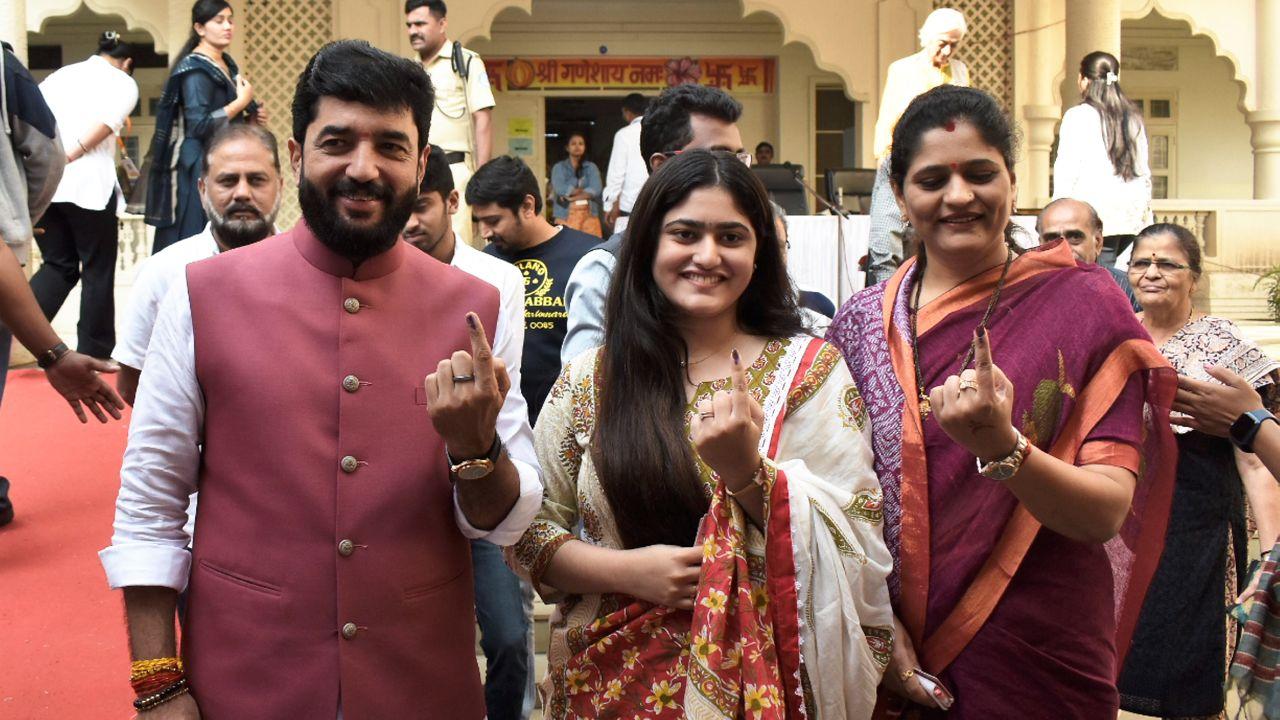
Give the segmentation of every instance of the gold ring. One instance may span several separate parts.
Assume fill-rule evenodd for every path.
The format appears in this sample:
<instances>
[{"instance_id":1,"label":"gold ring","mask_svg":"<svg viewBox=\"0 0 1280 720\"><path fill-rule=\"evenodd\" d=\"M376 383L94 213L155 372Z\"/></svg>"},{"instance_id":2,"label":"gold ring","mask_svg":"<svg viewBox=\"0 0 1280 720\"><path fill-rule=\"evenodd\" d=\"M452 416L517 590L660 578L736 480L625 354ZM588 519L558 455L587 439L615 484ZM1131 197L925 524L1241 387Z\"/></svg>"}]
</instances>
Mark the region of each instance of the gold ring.
<instances>
[{"instance_id":1,"label":"gold ring","mask_svg":"<svg viewBox=\"0 0 1280 720\"><path fill-rule=\"evenodd\" d=\"M978 390L979 387L976 381L969 379L961 379L959 382L959 388L961 391L968 390Z\"/></svg>"},{"instance_id":2,"label":"gold ring","mask_svg":"<svg viewBox=\"0 0 1280 720\"><path fill-rule=\"evenodd\" d=\"M915 674L915 669L909 669L900 673L900 680L904 683L911 679Z\"/></svg>"}]
</instances>

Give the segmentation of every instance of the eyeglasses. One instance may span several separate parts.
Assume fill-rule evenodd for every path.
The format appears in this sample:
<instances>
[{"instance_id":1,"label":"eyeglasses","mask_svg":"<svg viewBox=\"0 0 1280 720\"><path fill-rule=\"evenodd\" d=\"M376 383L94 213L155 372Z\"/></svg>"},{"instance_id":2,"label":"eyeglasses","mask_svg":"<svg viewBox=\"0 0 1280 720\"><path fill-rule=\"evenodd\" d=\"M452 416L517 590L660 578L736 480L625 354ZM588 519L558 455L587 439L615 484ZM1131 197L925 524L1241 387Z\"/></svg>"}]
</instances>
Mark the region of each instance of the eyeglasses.
<instances>
[{"instance_id":1,"label":"eyeglasses","mask_svg":"<svg viewBox=\"0 0 1280 720\"><path fill-rule=\"evenodd\" d=\"M1071 229L1064 232L1053 231L1045 233L1041 237L1043 242L1051 242L1065 238L1068 242L1073 244L1082 242L1089 237L1084 231Z\"/></svg>"},{"instance_id":2,"label":"eyeglasses","mask_svg":"<svg viewBox=\"0 0 1280 720\"><path fill-rule=\"evenodd\" d=\"M754 157L751 153L745 152L736 152L732 154L741 162L743 162L748 168L753 166ZM685 150L678 150L674 151L663 151L661 154L668 157L673 157L681 154L685 152Z\"/></svg>"},{"instance_id":3,"label":"eyeglasses","mask_svg":"<svg viewBox=\"0 0 1280 720\"><path fill-rule=\"evenodd\" d=\"M1129 273L1145 274L1154 264L1158 273L1162 275L1167 275L1178 271L1190 269L1188 265L1161 259L1154 260L1148 259L1137 259L1131 261L1129 265Z\"/></svg>"}]
</instances>

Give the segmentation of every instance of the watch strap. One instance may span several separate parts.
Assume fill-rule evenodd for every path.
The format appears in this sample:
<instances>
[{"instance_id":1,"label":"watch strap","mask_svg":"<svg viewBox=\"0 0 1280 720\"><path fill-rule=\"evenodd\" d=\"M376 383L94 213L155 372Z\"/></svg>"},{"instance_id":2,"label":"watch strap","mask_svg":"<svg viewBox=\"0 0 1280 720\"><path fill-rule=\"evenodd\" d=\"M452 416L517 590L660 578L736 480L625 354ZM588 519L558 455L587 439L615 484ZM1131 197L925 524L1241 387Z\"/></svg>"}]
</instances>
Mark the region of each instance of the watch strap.
<instances>
[{"instance_id":1,"label":"watch strap","mask_svg":"<svg viewBox=\"0 0 1280 720\"><path fill-rule=\"evenodd\" d=\"M495 437L490 447L485 453L478 457L458 459L453 457L446 446L445 450L447 460L451 467L456 466L469 461L478 460L487 460L490 462L496 462L502 451L503 445L500 435L495 431Z\"/></svg>"},{"instance_id":2,"label":"watch strap","mask_svg":"<svg viewBox=\"0 0 1280 720\"><path fill-rule=\"evenodd\" d=\"M68 347L64 342L60 342L52 347L38 354L36 357L37 364L40 369L47 369L55 364L70 351Z\"/></svg>"},{"instance_id":3,"label":"watch strap","mask_svg":"<svg viewBox=\"0 0 1280 720\"><path fill-rule=\"evenodd\" d=\"M1001 475L1008 468L1008 478L1017 473L1030 453L1031 445L1029 439L1015 428L1017 439L1013 450L1004 457L993 460L984 464L981 459L977 459L977 467L979 474L988 477L995 475Z\"/></svg>"},{"instance_id":4,"label":"watch strap","mask_svg":"<svg viewBox=\"0 0 1280 720\"><path fill-rule=\"evenodd\" d=\"M1254 441L1263 424L1268 421L1280 423L1280 419L1264 408L1243 413L1233 426L1229 435L1232 442L1240 449L1245 452L1252 453ZM1235 425L1244 422L1247 418L1252 424L1245 428L1238 438L1235 430Z\"/></svg>"}]
</instances>

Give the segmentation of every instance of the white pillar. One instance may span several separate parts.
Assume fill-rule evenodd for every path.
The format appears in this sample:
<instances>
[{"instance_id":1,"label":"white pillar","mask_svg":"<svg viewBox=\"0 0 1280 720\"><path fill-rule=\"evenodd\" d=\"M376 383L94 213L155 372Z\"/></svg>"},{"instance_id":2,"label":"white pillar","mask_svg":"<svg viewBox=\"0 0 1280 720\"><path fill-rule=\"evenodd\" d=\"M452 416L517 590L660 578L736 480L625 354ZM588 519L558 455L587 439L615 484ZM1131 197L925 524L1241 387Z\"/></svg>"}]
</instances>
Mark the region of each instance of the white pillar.
<instances>
[{"instance_id":1,"label":"white pillar","mask_svg":"<svg viewBox=\"0 0 1280 720\"><path fill-rule=\"evenodd\" d=\"M1257 109L1247 114L1246 119L1251 129L1254 158L1254 199L1280 199L1280 0L1256 0L1257 64Z\"/></svg>"},{"instance_id":2,"label":"white pillar","mask_svg":"<svg viewBox=\"0 0 1280 720\"><path fill-rule=\"evenodd\" d=\"M1061 116L1060 107L1052 104L1030 105L1023 106L1024 119L1026 155L1030 177L1019 178L1020 195L1027 200L1027 205L1033 207L1043 207L1050 200L1050 160L1052 147L1056 134L1055 130Z\"/></svg>"},{"instance_id":3,"label":"white pillar","mask_svg":"<svg viewBox=\"0 0 1280 720\"><path fill-rule=\"evenodd\" d=\"M0 0L0 40L6 41L13 46L14 52L23 63L27 64L27 45L26 8L27 0Z\"/></svg>"},{"instance_id":4,"label":"white pillar","mask_svg":"<svg viewBox=\"0 0 1280 720\"><path fill-rule=\"evenodd\" d=\"M192 2L188 0L168 0L168 21L166 25L167 34L165 42L171 64L181 48L186 41L192 31L191 16ZM237 27L237 31L242 29Z\"/></svg>"},{"instance_id":5,"label":"white pillar","mask_svg":"<svg viewBox=\"0 0 1280 720\"><path fill-rule=\"evenodd\" d=\"M1042 0L1030 0L1015 6L1015 13L1025 11L1024 18L1018 18L1020 29L1025 29L1026 51L1021 56L1028 65L1018 70L1032 75L1031 81L1022 83L1021 115L1025 132L1025 172L1019 178L1020 207L1041 207L1050 199L1050 155L1055 136L1055 129L1061 115L1061 109L1055 100L1052 83L1061 67L1063 49L1061 31L1054 22L1060 18L1061 6Z\"/></svg>"},{"instance_id":6,"label":"white pillar","mask_svg":"<svg viewBox=\"0 0 1280 720\"><path fill-rule=\"evenodd\" d=\"M1120 58L1121 52L1121 33L1120 0L1069 0L1066 4L1066 43L1065 74L1062 97L1065 108L1075 105L1078 100L1077 80L1079 73L1079 65L1084 56L1091 52L1101 50Z\"/></svg>"}]
</instances>

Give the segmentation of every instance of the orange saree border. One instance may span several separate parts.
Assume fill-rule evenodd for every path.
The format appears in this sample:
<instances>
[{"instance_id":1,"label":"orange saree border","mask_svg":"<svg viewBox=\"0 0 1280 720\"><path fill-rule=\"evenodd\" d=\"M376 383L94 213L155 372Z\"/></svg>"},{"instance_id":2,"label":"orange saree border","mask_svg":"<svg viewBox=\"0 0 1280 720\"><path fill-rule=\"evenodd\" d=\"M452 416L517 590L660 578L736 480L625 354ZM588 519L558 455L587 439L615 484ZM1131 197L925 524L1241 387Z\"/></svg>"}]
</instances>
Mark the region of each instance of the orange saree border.
<instances>
[{"instance_id":1,"label":"orange saree border","mask_svg":"<svg viewBox=\"0 0 1280 720\"><path fill-rule=\"evenodd\" d=\"M901 588L899 616L917 648L922 647L929 585L930 552L929 547L930 528L927 474L923 431L910 340L901 334L892 320L897 298L908 273L917 261L912 258L903 263L887 283L882 300L882 319L894 373L904 392L902 454L900 493L902 507L899 560L900 584ZM1003 267L995 267L944 294L924 308L917 319L917 330L922 334L936 325L950 313L966 307L988 295L999 280ZM1076 261L1065 241L1057 246L1021 255L1010 265L1005 287L1010 287L1046 272L1074 266Z\"/></svg>"},{"instance_id":2,"label":"orange saree border","mask_svg":"<svg viewBox=\"0 0 1280 720\"><path fill-rule=\"evenodd\" d=\"M899 562L901 586L899 615L919 652L922 666L935 674L943 671L970 642L990 616L1037 535L1041 524L1019 503L992 552L955 608L932 635L924 637L931 562L928 469L910 341L898 330L892 319L898 295L914 258L899 268L886 287L881 307L893 370L904 392L902 452L900 491L902 511ZM1116 347L1079 396L1049 454L1073 464L1087 434L1104 418L1134 372L1170 367L1149 340L1131 339ZM992 291L1002 269L998 266L943 295L920 311L916 327L922 335L952 313L981 300ZM1010 268L1005 287L1010 287L1043 273L1076 265L1068 245L1063 244L1019 257ZM1133 630L1129 625L1117 628L1117 641L1127 641Z\"/></svg>"},{"instance_id":3,"label":"orange saree border","mask_svg":"<svg viewBox=\"0 0 1280 720\"><path fill-rule=\"evenodd\" d=\"M1020 503L1006 526L995 548L953 611L926 641L921 654L923 665L938 673L952 662L982 627L999 601L1042 526ZM1130 339L1116 348L1081 393L1059 436L1050 451L1051 456L1072 464L1088 433L1103 419L1123 390L1132 373L1169 366L1149 340ZM1118 628L1117 637L1126 637L1133 629Z\"/></svg>"},{"instance_id":4,"label":"orange saree border","mask_svg":"<svg viewBox=\"0 0 1280 720\"><path fill-rule=\"evenodd\" d=\"M997 284L1003 267L997 266L950 290L923 307L917 320L917 331L923 335L952 313L989 297ZM1063 241L1057 241L1057 245L1050 245L1042 249L1025 253L1015 258L1006 279L1006 288L1047 271L1075 267L1077 262L1070 250L1070 245Z\"/></svg>"}]
</instances>

